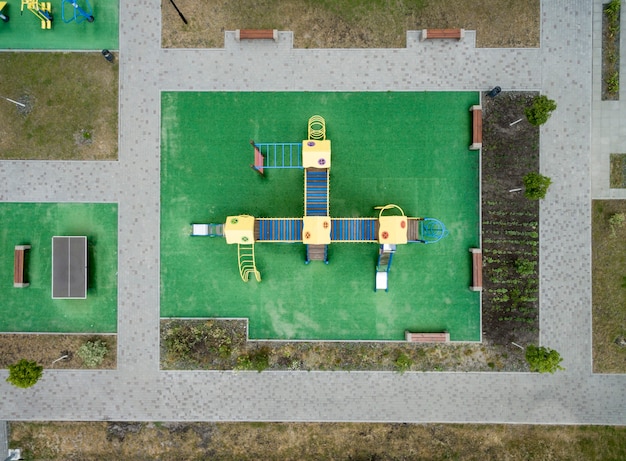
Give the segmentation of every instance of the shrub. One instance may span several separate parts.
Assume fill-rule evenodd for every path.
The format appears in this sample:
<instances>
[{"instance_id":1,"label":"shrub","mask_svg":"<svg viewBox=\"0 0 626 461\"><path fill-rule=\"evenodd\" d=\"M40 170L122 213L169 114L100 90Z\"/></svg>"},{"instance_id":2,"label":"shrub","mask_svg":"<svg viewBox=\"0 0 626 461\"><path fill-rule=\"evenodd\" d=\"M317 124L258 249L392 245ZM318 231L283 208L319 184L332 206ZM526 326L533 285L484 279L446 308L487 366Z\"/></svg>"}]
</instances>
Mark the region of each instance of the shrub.
<instances>
[{"instance_id":1,"label":"shrub","mask_svg":"<svg viewBox=\"0 0 626 461\"><path fill-rule=\"evenodd\" d=\"M401 374L410 369L414 362L409 356L402 352L400 352L394 363L395 371Z\"/></svg>"},{"instance_id":2,"label":"shrub","mask_svg":"<svg viewBox=\"0 0 626 461\"><path fill-rule=\"evenodd\" d=\"M257 350L241 355L237 358L237 362L234 368L236 370L255 370L259 372L269 368L270 350L266 346Z\"/></svg>"},{"instance_id":3,"label":"shrub","mask_svg":"<svg viewBox=\"0 0 626 461\"><path fill-rule=\"evenodd\" d=\"M609 218L609 222L611 233L611 234L615 238L617 229L623 227L623 226L626 221L626 213L621 212L619 213L615 213Z\"/></svg>"},{"instance_id":4,"label":"shrub","mask_svg":"<svg viewBox=\"0 0 626 461\"><path fill-rule=\"evenodd\" d=\"M533 372L546 373L546 372L553 373L558 370L563 370L565 369L559 365L563 360L558 352L554 350L541 346L529 345L526 349L525 357L530 366L530 370Z\"/></svg>"},{"instance_id":5,"label":"shrub","mask_svg":"<svg viewBox=\"0 0 626 461\"><path fill-rule=\"evenodd\" d=\"M32 386L39 380L43 373L43 366L38 365L35 361L30 361L23 359L13 365L9 365L9 377L5 380L8 382L19 388L27 388Z\"/></svg>"},{"instance_id":6,"label":"shrub","mask_svg":"<svg viewBox=\"0 0 626 461\"><path fill-rule=\"evenodd\" d=\"M619 93L619 72L615 71L606 79L607 89L608 93L615 94Z\"/></svg>"},{"instance_id":7,"label":"shrub","mask_svg":"<svg viewBox=\"0 0 626 461\"><path fill-rule=\"evenodd\" d=\"M533 125L538 126L544 124L549 118L551 114L557 107L555 102L544 95L539 95L533 99L532 106L525 108L525 114L529 122Z\"/></svg>"},{"instance_id":8,"label":"shrub","mask_svg":"<svg viewBox=\"0 0 626 461\"><path fill-rule=\"evenodd\" d=\"M544 198L551 183L551 179L547 177L535 172L531 172L524 176L523 181L525 188L525 196L532 200L538 200Z\"/></svg>"},{"instance_id":9,"label":"shrub","mask_svg":"<svg viewBox=\"0 0 626 461\"><path fill-rule=\"evenodd\" d=\"M101 364L105 356L108 351L108 347L105 342L100 340L94 341L88 341L84 344L78 349L77 354L83 361L84 365L90 368L94 368Z\"/></svg>"},{"instance_id":10,"label":"shrub","mask_svg":"<svg viewBox=\"0 0 626 461\"><path fill-rule=\"evenodd\" d=\"M533 274L535 270L536 262L532 261L522 258L518 258L515 262L515 267L518 274L523 276L525 275L529 275Z\"/></svg>"},{"instance_id":11,"label":"shrub","mask_svg":"<svg viewBox=\"0 0 626 461\"><path fill-rule=\"evenodd\" d=\"M621 0L611 0L604 9L604 12L610 24L614 24L619 20Z\"/></svg>"}]
</instances>

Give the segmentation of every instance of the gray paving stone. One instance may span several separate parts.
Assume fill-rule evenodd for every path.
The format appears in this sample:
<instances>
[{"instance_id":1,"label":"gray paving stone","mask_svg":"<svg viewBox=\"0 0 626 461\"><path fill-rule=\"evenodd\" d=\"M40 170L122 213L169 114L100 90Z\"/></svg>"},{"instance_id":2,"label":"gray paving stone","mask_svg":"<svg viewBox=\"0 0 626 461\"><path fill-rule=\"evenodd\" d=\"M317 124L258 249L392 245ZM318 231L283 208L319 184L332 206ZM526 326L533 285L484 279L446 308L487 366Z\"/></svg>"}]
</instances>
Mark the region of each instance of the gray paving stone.
<instances>
[{"instance_id":1,"label":"gray paving stone","mask_svg":"<svg viewBox=\"0 0 626 461\"><path fill-rule=\"evenodd\" d=\"M542 0L542 47L535 49L475 49L475 34L469 30L463 42L433 41L419 42L419 31L407 32L407 48L361 50L293 49L293 34L281 31L278 42L236 42L231 31L226 33L224 49L198 50L164 50L160 48L160 7L154 0L120 4L120 141L118 162L0 162L0 201L119 201L118 369L109 371L46 371L41 381L29 391L14 389L5 382L6 370L0 371L0 415L7 420L342 421L470 422L626 424L626 382L624 376L594 375L591 371L591 198L616 195L606 187L606 157L613 148L626 149L621 123L622 104L599 103L596 69L599 0ZM553 375L490 373L280 372L159 372L159 255L160 91L388 91L487 90L498 84L505 90L539 90L557 101L558 109L541 131L541 170L554 180L541 209L541 343L562 352L567 370Z\"/></svg>"}]
</instances>

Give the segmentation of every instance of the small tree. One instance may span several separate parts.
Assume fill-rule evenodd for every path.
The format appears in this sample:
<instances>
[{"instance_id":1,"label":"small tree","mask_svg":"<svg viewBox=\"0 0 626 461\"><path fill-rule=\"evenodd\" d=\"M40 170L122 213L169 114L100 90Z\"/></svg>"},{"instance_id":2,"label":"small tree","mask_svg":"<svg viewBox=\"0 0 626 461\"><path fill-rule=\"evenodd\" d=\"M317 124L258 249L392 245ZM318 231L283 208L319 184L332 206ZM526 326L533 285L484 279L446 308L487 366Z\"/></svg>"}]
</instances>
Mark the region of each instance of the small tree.
<instances>
[{"instance_id":1,"label":"small tree","mask_svg":"<svg viewBox=\"0 0 626 461\"><path fill-rule=\"evenodd\" d=\"M33 386L39 380L43 373L43 366L38 365L35 361L30 361L23 359L13 365L9 365L9 376L6 381L20 388L27 388Z\"/></svg>"},{"instance_id":2,"label":"small tree","mask_svg":"<svg viewBox=\"0 0 626 461\"><path fill-rule=\"evenodd\" d=\"M533 372L546 373L546 372L553 373L558 370L563 370L565 369L559 365L563 360L558 352L554 350L541 346L529 345L526 349L525 357L530 366L530 370Z\"/></svg>"},{"instance_id":3,"label":"small tree","mask_svg":"<svg viewBox=\"0 0 626 461\"><path fill-rule=\"evenodd\" d=\"M524 176L523 181L525 188L525 196L532 200L538 200L544 198L551 183L551 179L547 177L535 172L531 172Z\"/></svg>"},{"instance_id":4,"label":"small tree","mask_svg":"<svg viewBox=\"0 0 626 461\"><path fill-rule=\"evenodd\" d=\"M552 113L557 107L555 101L548 98L544 95L539 95L534 98L531 106L525 109L525 114L528 120L533 125L538 126L547 122Z\"/></svg>"},{"instance_id":5,"label":"small tree","mask_svg":"<svg viewBox=\"0 0 626 461\"><path fill-rule=\"evenodd\" d=\"M77 354L83 361L86 367L93 368L99 366L103 362L104 358L108 351L108 345L103 341L98 340L94 341L88 341L78 349Z\"/></svg>"}]
</instances>

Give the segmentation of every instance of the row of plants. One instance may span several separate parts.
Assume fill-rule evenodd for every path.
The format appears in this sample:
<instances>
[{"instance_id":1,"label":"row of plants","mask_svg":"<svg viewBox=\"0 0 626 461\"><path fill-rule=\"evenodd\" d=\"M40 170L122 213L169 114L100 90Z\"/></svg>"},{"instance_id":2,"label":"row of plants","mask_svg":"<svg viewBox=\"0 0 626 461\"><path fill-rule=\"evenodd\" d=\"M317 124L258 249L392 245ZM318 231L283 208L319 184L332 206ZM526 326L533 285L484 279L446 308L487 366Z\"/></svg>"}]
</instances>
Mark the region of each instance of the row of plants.
<instances>
[{"instance_id":1,"label":"row of plants","mask_svg":"<svg viewBox=\"0 0 626 461\"><path fill-rule=\"evenodd\" d=\"M620 41L620 22L621 0L611 0L610 2L603 5L602 38L602 100L619 100L619 85Z\"/></svg>"}]
</instances>

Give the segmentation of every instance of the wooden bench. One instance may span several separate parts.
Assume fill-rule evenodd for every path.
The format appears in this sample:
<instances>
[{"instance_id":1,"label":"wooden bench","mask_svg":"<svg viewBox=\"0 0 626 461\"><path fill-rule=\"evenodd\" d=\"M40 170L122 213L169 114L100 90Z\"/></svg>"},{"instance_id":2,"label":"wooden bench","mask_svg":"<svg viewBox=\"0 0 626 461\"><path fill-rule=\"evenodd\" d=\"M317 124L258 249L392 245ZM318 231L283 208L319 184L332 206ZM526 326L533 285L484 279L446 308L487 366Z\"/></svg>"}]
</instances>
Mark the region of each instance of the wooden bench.
<instances>
[{"instance_id":1,"label":"wooden bench","mask_svg":"<svg viewBox=\"0 0 626 461\"><path fill-rule=\"evenodd\" d=\"M423 41L427 39L455 39L460 41L464 38L465 30L463 29L457 28L455 29L423 29L421 33L420 41Z\"/></svg>"},{"instance_id":2,"label":"wooden bench","mask_svg":"<svg viewBox=\"0 0 626 461\"><path fill-rule=\"evenodd\" d=\"M479 105L474 105L469 109L472 113L472 143L469 148L471 150L477 150L482 148L482 107Z\"/></svg>"},{"instance_id":3,"label":"wooden bench","mask_svg":"<svg viewBox=\"0 0 626 461\"><path fill-rule=\"evenodd\" d=\"M448 332L432 333L413 333L405 330L405 340L408 342L433 343L444 343L450 341L450 337Z\"/></svg>"},{"instance_id":4,"label":"wooden bench","mask_svg":"<svg viewBox=\"0 0 626 461\"><path fill-rule=\"evenodd\" d=\"M29 286L29 282L25 282L25 268L24 263L25 255L25 251L31 248L30 245L16 245L14 255L14 287L21 288Z\"/></svg>"},{"instance_id":5,"label":"wooden bench","mask_svg":"<svg viewBox=\"0 0 626 461\"><path fill-rule=\"evenodd\" d=\"M470 290L475 291L482 291L482 250L478 248L471 248L469 250L472 254L472 265L473 269L472 284L470 287Z\"/></svg>"},{"instance_id":6,"label":"wooden bench","mask_svg":"<svg viewBox=\"0 0 626 461\"><path fill-rule=\"evenodd\" d=\"M278 41L278 29L237 29L235 32L235 37L236 41L245 40L271 40Z\"/></svg>"}]
</instances>

